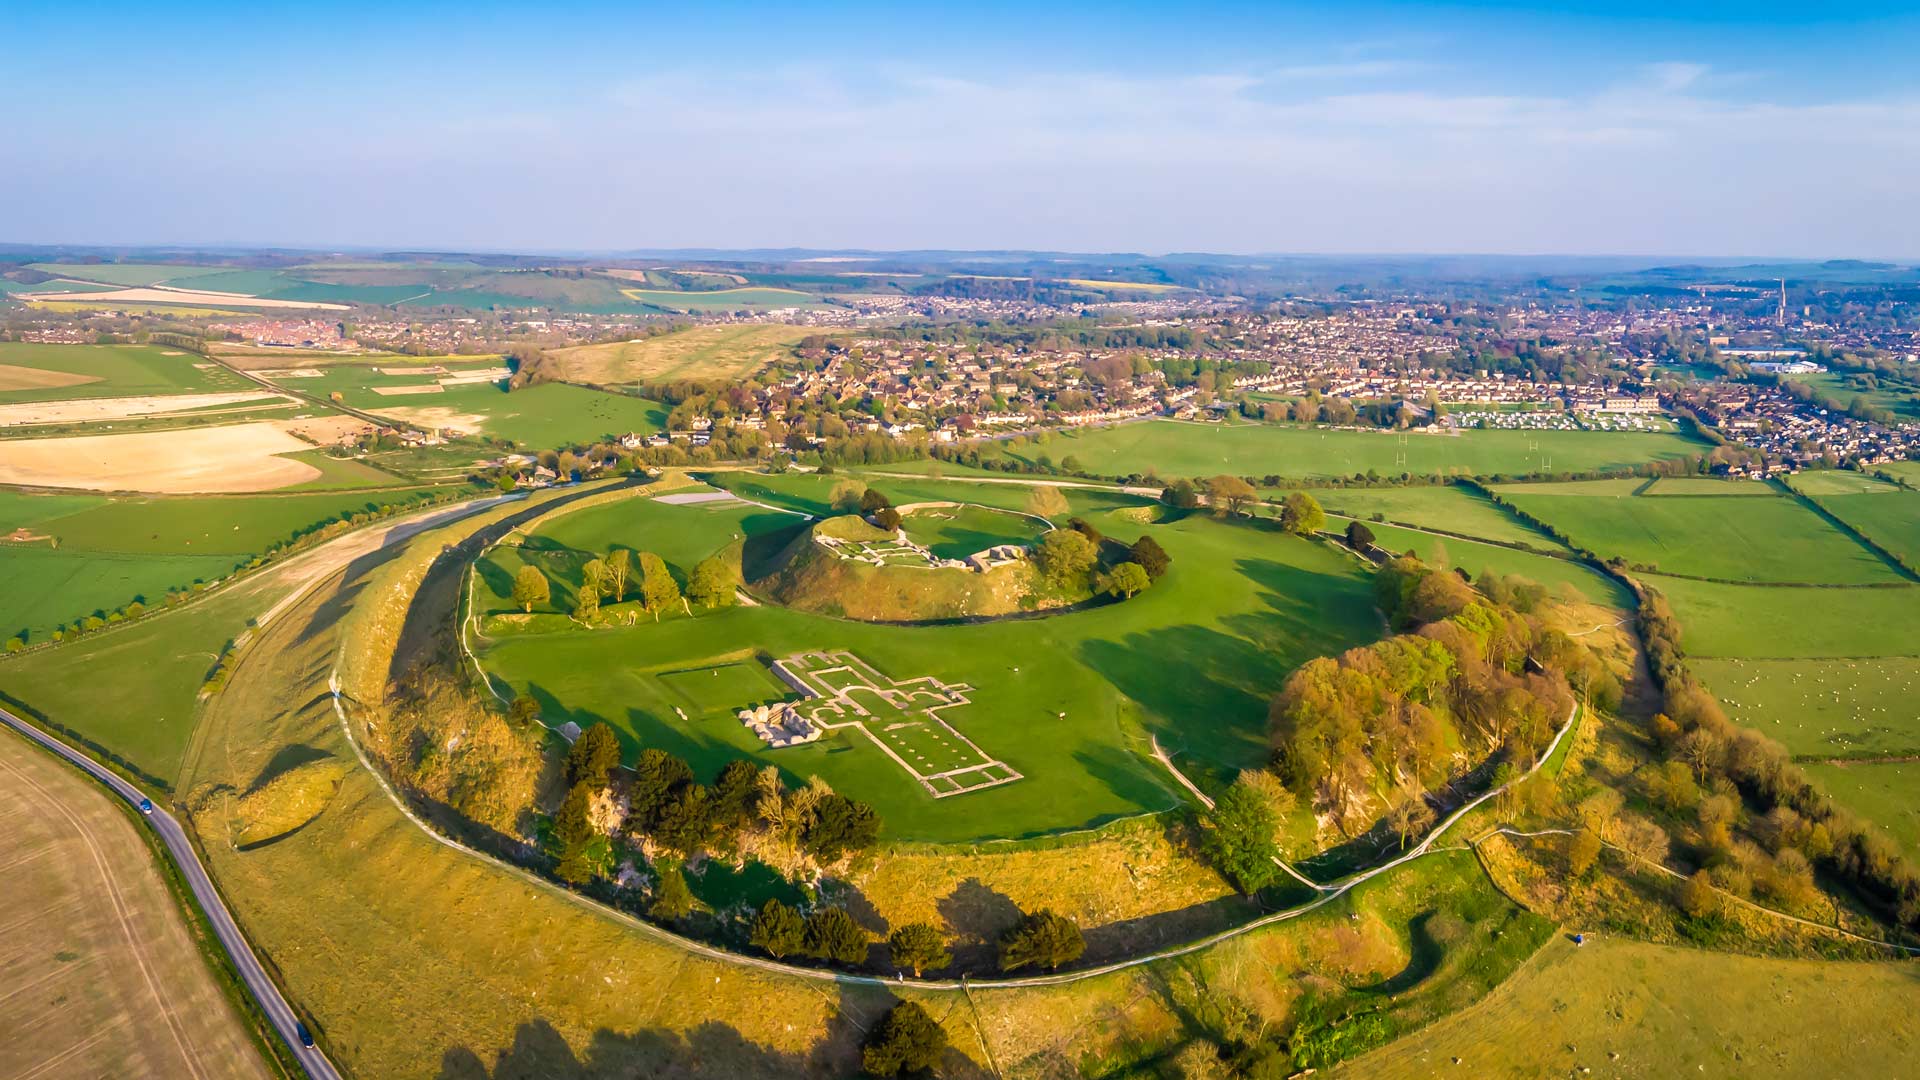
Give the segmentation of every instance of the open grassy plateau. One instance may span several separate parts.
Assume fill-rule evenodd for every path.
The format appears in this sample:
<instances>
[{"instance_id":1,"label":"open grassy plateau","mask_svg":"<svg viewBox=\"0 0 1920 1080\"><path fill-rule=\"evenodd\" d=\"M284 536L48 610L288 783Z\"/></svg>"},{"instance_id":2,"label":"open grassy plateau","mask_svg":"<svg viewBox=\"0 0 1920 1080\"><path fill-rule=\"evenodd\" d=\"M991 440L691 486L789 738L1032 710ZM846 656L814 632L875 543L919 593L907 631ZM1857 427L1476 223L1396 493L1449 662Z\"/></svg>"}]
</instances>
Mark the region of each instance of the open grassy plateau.
<instances>
[{"instance_id":1,"label":"open grassy plateau","mask_svg":"<svg viewBox=\"0 0 1920 1080\"><path fill-rule=\"evenodd\" d=\"M1162 525L1134 525L1121 509L1094 513L1100 527L1128 540L1149 531L1175 559L1166 580L1132 600L1036 619L921 626L884 626L760 603L588 631L516 612L506 593L519 564L537 558L555 580L549 611L569 610L574 567L617 544L659 552L679 572L739 539L790 534L802 519L738 501L681 505L634 499L561 517L482 562L477 606L483 666L507 687L538 699L548 723L607 721L638 747L663 746L707 771L741 755L776 764L798 777L821 774L837 791L874 803L894 837L946 841L1025 836L1074 828L1175 805L1169 777L1145 753L1150 736L1198 772L1226 775L1263 760L1266 702L1295 663L1376 637L1379 626L1358 561L1329 548L1200 516ZM765 689L731 699L689 701L682 687L730 666L809 652L850 652L893 682L929 678L967 687L965 703L942 715L984 751L1020 772L1025 779L950 799L931 800L908 773L851 730L806 746L769 751L732 718L735 710L782 696ZM970 485L928 483L895 491L900 500L938 493L956 501L975 496ZM826 479L796 478L779 484L822 500L831 487ZM772 495L762 477L743 481L742 494ZM975 513L999 530L1014 515Z\"/></svg>"}]
</instances>

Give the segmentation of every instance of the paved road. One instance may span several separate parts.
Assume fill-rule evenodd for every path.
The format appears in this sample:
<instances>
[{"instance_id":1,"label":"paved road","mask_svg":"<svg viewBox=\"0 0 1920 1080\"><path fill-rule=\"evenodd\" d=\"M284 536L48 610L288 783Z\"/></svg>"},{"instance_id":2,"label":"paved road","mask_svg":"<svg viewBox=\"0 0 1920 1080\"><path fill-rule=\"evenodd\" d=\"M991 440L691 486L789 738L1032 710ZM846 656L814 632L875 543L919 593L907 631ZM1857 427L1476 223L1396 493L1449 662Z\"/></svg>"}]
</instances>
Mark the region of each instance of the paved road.
<instances>
[{"instance_id":1,"label":"paved road","mask_svg":"<svg viewBox=\"0 0 1920 1080\"><path fill-rule=\"evenodd\" d=\"M147 819L163 843L252 996L308 1074L315 1080L338 1080L339 1073L318 1049L302 1046L297 1033L295 1014L251 949L213 885L180 824L163 808L157 805ZM136 808L144 796L131 785L66 744L1 708L0 720L79 767Z\"/></svg>"}]
</instances>

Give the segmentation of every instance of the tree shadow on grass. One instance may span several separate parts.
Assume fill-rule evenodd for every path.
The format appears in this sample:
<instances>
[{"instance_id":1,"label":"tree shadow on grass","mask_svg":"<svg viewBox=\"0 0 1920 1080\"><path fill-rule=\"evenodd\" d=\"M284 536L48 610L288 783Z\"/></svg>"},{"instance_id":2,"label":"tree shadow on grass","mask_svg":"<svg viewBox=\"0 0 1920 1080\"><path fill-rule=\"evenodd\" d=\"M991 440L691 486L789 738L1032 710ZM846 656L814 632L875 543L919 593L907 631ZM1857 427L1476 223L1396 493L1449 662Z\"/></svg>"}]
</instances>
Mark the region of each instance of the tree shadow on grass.
<instances>
[{"instance_id":1,"label":"tree shadow on grass","mask_svg":"<svg viewBox=\"0 0 1920 1080\"><path fill-rule=\"evenodd\" d=\"M548 1020L538 1019L519 1025L509 1046L491 1051L458 1046L443 1052L438 1080L604 1080L635 1078L847 1077L859 1074L861 1045L874 1024L899 1001L889 989L839 983L837 1000L822 1005L828 1010L825 1033L806 1050L784 1051L752 1041L731 1025L714 1019L682 1032L657 1026L625 1033L606 1028L595 1031L578 1053ZM956 1012L964 1019L964 1001L956 995L927 1003L954 1043L973 1036L967 1025L956 1021ZM939 1071L940 1076L974 1080L987 1074L970 1059L951 1049Z\"/></svg>"},{"instance_id":2,"label":"tree shadow on grass","mask_svg":"<svg viewBox=\"0 0 1920 1080\"><path fill-rule=\"evenodd\" d=\"M991 888L976 878L968 878L957 885L951 893L936 902L936 909L956 939L950 945L954 967L961 970L990 970L994 969L999 937L1022 918L1023 912L1010 897Z\"/></svg>"}]
</instances>

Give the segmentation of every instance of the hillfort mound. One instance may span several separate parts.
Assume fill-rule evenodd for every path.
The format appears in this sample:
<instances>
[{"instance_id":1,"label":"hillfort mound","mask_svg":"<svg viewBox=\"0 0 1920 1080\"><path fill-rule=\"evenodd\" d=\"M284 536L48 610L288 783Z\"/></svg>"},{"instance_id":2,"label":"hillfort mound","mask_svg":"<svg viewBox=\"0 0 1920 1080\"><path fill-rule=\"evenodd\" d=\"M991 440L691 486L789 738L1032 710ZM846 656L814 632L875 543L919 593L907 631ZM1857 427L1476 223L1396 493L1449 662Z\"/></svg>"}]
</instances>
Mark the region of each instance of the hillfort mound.
<instances>
[{"instance_id":1,"label":"hillfort mound","mask_svg":"<svg viewBox=\"0 0 1920 1080\"><path fill-rule=\"evenodd\" d=\"M1087 590L1051 586L1031 557L1031 546L1053 527L1042 518L963 503L920 503L866 515L851 513L822 519L801 530L748 581L753 590L782 605L809 612L877 622L916 622L999 616L1063 607L1088 599Z\"/></svg>"}]
</instances>

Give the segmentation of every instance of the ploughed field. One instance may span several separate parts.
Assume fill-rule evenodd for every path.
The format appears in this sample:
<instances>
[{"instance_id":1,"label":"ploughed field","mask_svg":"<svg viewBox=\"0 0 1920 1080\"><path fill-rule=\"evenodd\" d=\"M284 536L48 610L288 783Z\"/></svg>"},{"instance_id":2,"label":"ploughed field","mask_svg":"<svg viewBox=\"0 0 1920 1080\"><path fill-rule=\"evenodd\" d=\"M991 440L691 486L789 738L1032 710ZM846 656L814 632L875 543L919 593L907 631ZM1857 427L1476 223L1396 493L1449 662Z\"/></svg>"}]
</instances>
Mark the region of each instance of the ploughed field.
<instances>
[{"instance_id":1,"label":"ploughed field","mask_svg":"<svg viewBox=\"0 0 1920 1080\"><path fill-rule=\"evenodd\" d=\"M509 596L514 558L573 568L616 543L662 554L680 576L693 561L739 542L754 551L778 545L804 522L745 502L676 504L637 498L562 516L532 532L519 552L504 544L477 569L475 613L481 664L496 681L537 700L547 724L608 722L621 733L630 758L643 746L667 749L709 774L737 756L781 766L796 781L817 773L841 793L873 804L895 838L954 841L1043 834L1175 805L1172 777L1149 754L1154 737L1191 773L1224 775L1265 761L1267 701L1299 662L1378 638L1381 629L1366 573L1351 555L1266 528L1193 516L1160 525L1139 524L1141 504L1116 507L1114 496L1068 492L1073 511L1124 542L1149 532L1173 557L1168 576L1132 600L1044 617L957 625L883 625L815 615L768 604L634 617L631 625L583 630L556 614L517 617ZM691 685L736 686L739 665L830 653L873 688L848 692L879 720L829 729L817 742L771 749L733 717L737 709L800 696L756 682L720 706L718 697L689 697ZM948 757L957 762L996 762L1020 777L936 799L919 777L941 772ZM827 497L833 477L727 477L769 502L790 489L796 510ZM986 485L928 482L913 495L965 501ZM558 569L551 610L563 610L579 580ZM928 708L977 750L979 758L919 712ZM1024 490L1011 486L995 496L1019 500Z\"/></svg>"}]
</instances>

